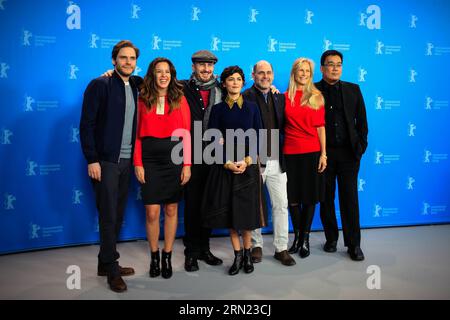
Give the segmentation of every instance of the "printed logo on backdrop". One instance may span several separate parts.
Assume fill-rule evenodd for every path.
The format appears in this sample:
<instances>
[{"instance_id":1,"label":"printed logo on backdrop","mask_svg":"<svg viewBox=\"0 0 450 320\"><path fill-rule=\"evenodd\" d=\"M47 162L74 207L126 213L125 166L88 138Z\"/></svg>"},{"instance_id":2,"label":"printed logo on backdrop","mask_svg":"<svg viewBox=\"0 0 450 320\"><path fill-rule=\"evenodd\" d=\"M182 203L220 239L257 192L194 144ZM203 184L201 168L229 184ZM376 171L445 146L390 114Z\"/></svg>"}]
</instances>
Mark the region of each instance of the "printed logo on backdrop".
<instances>
[{"instance_id":1,"label":"printed logo on backdrop","mask_svg":"<svg viewBox=\"0 0 450 320\"><path fill-rule=\"evenodd\" d=\"M7 193L5 193L4 196L4 209L7 210L14 210L14 202L16 201L16 197L14 195Z\"/></svg>"},{"instance_id":2,"label":"printed logo on backdrop","mask_svg":"<svg viewBox=\"0 0 450 320\"><path fill-rule=\"evenodd\" d=\"M81 29L81 11L80 7L73 2L69 0L69 5L66 10L66 12L69 16L66 21L66 27L70 30L79 29L77 30Z\"/></svg>"},{"instance_id":3,"label":"printed logo on backdrop","mask_svg":"<svg viewBox=\"0 0 450 320\"><path fill-rule=\"evenodd\" d=\"M416 126L414 123L409 123L408 126L408 137L414 137L415 135L415 131L417 127Z\"/></svg>"},{"instance_id":4,"label":"printed logo on backdrop","mask_svg":"<svg viewBox=\"0 0 450 320\"><path fill-rule=\"evenodd\" d=\"M431 205L427 202L423 201L422 204L421 215L435 215L441 213L446 213L447 207L447 205Z\"/></svg>"},{"instance_id":5,"label":"printed logo on backdrop","mask_svg":"<svg viewBox=\"0 0 450 320\"><path fill-rule=\"evenodd\" d=\"M75 73L79 71L79 67L73 64L69 63L68 78L70 80L76 80L77 78L77 74Z\"/></svg>"},{"instance_id":6,"label":"printed logo on backdrop","mask_svg":"<svg viewBox=\"0 0 450 320\"><path fill-rule=\"evenodd\" d=\"M37 47L42 47L48 45L55 44L56 42L56 37L54 36L40 35L34 35L31 31L24 29L22 30L21 45L25 47L32 46L32 37L34 40L34 46Z\"/></svg>"},{"instance_id":7,"label":"printed logo on backdrop","mask_svg":"<svg viewBox=\"0 0 450 320\"><path fill-rule=\"evenodd\" d=\"M422 209L420 214L424 216L431 215L433 215L441 213L446 213L447 209L447 206L442 204L438 205L431 205L427 202L423 201L422 204Z\"/></svg>"},{"instance_id":8,"label":"printed logo on backdrop","mask_svg":"<svg viewBox=\"0 0 450 320\"><path fill-rule=\"evenodd\" d=\"M375 151L375 159L374 161L375 165L382 165L391 164L396 162L400 160L400 155L398 154L384 154L383 152L379 151Z\"/></svg>"},{"instance_id":9,"label":"printed logo on backdrop","mask_svg":"<svg viewBox=\"0 0 450 320\"><path fill-rule=\"evenodd\" d=\"M365 180L360 178L358 181L358 191L360 192L364 192L364 186L366 185L366 181Z\"/></svg>"},{"instance_id":10,"label":"printed logo on backdrop","mask_svg":"<svg viewBox=\"0 0 450 320\"><path fill-rule=\"evenodd\" d=\"M409 83L415 83L416 81L416 77L418 74L415 69L410 68L409 73Z\"/></svg>"},{"instance_id":11,"label":"printed logo on backdrop","mask_svg":"<svg viewBox=\"0 0 450 320\"><path fill-rule=\"evenodd\" d=\"M409 27L413 29L416 29L417 28L416 23L418 21L418 17L416 15L412 14L410 16L410 22Z\"/></svg>"},{"instance_id":12,"label":"printed logo on backdrop","mask_svg":"<svg viewBox=\"0 0 450 320\"><path fill-rule=\"evenodd\" d=\"M36 110L37 111L47 111L47 109L54 109L59 107L59 102L56 100L36 100L32 97L25 94L24 102L23 106L25 112L30 112L34 111L35 108Z\"/></svg>"},{"instance_id":13,"label":"printed logo on backdrop","mask_svg":"<svg viewBox=\"0 0 450 320\"><path fill-rule=\"evenodd\" d=\"M426 97L425 98L425 109L428 110L438 110L446 108L448 108L449 104L449 101L447 100L434 100L432 97L428 96Z\"/></svg>"},{"instance_id":14,"label":"printed logo on backdrop","mask_svg":"<svg viewBox=\"0 0 450 320\"><path fill-rule=\"evenodd\" d=\"M382 206L378 204L374 204L373 217L375 218L390 217L390 216L398 214L399 210L397 207L393 207L387 208Z\"/></svg>"},{"instance_id":15,"label":"printed logo on backdrop","mask_svg":"<svg viewBox=\"0 0 450 320\"><path fill-rule=\"evenodd\" d=\"M141 11L141 7L140 7L137 5L136 4L132 4L131 7L131 19L139 19L139 17L138 12Z\"/></svg>"},{"instance_id":16,"label":"printed logo on backdrop","mask_svg":"<svg viewBox=\"0 0 450 320\"><path fill-rule=\"evenodd\" d=\"M358 82L365 82L366 80L365 81L365 77L367 74L367 70L360 66L358 69Z\"/></svg>"},{"instance_id":17,"label":"printed logo on backdrop","mask_svg":"<svg viewBox=\"0 0 450 320\"><path fill-rule=\"evenodd\" d=\"M296 45L298 45L294 42L280 42L276 39L271 36L269 36L268 39L268 52L286 52L289 50L296 50Z\"/></svg>"},{"instance_id":18,"label":"printed logo on backdrop","mask_svg":"<svg viewBox=\"0 0 450 320\"><path fill-rule=\"evenodd\" d=\"M240 42L238 41L222 41L221 38L217 37L216 35L212 35L211 38L210 50L213 51L230 51L233 49L239 49L240 47Z\"/></svg>"},{"instance_id":19,"label":"printed logo on backdrop","mask_svg":"<svg viewBox=\"0 0 450 320\"><path fill-rule=\"evenodd\" d=\"M408 176L406 185L406 189L409 190L414 190L414 184L416 180L415 181L414 177Z\"/></svg>"},{"instance_id":20,"label":"printed logo on backdrop","mask_svg":"<svg viewBox=\"0 0 450 320\"><path fill-rule=\"evenodd\" d=\"M54 236L55 234L62 233L64 229L62 225L57 226L43 227L30 221L29 226L29 239L34 240L32 239L46 238Z\"/></svg>"},{"instance_id":21,"label":"printed logo on backdrop","mask_svg":"<svg viewBox=\"0 0 450 320\"><path fill-rule=\"evenodd\" d=\"M84 195L82 191L78 189L73 188L72 191L72 204L77 205L81 204L81 197Z\"/></svg>"},{"instance_id":22,"label":"printed logo on backdrop","mask_svg":"<svg viewBox=\"0 0 450 320\"><path fill-rule=\"evenodd\" d=\"M89 48L98 48L98 42L100 39L100 48L103 49L112 49L115 45L116 43L120 41L120 39L108 38L102 38L98 35L95 33L91 33L90 36L88 43L89 43Z\"/></svg>"},{"instance_id":23,"label":"printed logo on backdrop","mask_svg":"<svg viewBox=\"0 0 450 320\"><path fill-rule=\"evenodd\" d=\"M375 54L378 55L391 55L397 53L399 53L401 50L401 45L387 45L385 44L381 41L377 40L376 42L375 49Z\"/></svg>"},{"instance_id":24,"label":"printed logo on backdrop","mask_svg":"<svg viewBox=\"0 0 450 320\"><path fill-rule=\"evenodd\" d=\"M142 70L137 64L135 70L133 73L133 75L134 75L138 76L141 71L142 73Z\"/></svg>"},{"instance_id":25,"label":"printed logo on backdrop","mask_svg":"<svg viewBox=\"0 0 450 320\"><path fill-rule=\"evenodd\" d=\"M351 46L350 44L346 44L340 43L341 44L333 43L332 41L325 37L323 40L323 51L326 51L332 49L340 51L349 51Z\"/></svg>"},{"instance_id":26,"label":"printed logo on backdrop","mask_svg":"<svg viewBox=\"0 0 450 320\"><path fill-rule=\"evenodd\" d=\"M5 10L4 3L6 0L0 0L0 10Z\"/></svg>"},{"instance_id":27,"label":"printed logo on backdrop","mask_svg":"<svg viewBox=\"0 0 450 320\"><path fill-rule=\"evenodd\" d=\"M257 23L257 21L256 17L259 13L260 12L256 9L252 8L248 9L250 10L249 17L249 22L252 23Z\"/></svg>"},{"instance_id":28,"label":"printed logo on backdrop","mask_svg":"<svg viewBox=\"0 0 450 320\"><path fill-rule=\"evenodd\" d=\"M375 5L371 5L369 6L368 6L365 12L360 12L359 15L359 26L362 27L367 27L367 29L372 30L377 30L381 29L381 10L379 6Z\"/></svg>"},{"instance_id":29,"label":"printed logo on backdrop","mask_svg":"<svg viewBox=\"0 0 450 320\"><path fill-rule=\"evenodd\" d=\"M450 47L448 46L437 46L435 47L433 43L429 42L425 44L427 45L426 46L425 55L428 56L433 56L433 55L437 56L446 55L450 53Z\"/></svg>"},{"instance_id":30,"label":"printed logo on backdrop","mask_svg":"<svg viewBox=\"0 0 450 320\"><path fill-rule=\"evenodd\" d=\"M29 159L28 158L26 162L26 166L25 175L28 176L38 176L36 175L44 176L48 175L52 173L59 172L61 171L61 165L59 164L53 164L39 165L34 161Z\"/></svg>"},{"instance_id":31,"label":"printed logo on backdrop","mask_svg":"<svg viewBox=\"0 0 450 320\"><path fill-rule=\"evenodd\" d=\"M162 41L162 50L171 50L175 48L181 48L182 46L182 41L180 40L165 40L161 39L158 35L153 34L152 37L152 50L161 50L160 44Z\"/></svg>"},{"instance_id":32,"label":"printed logo on backdrop","mask_svg":"<svg viewBox=\"0 0 450 320\"><path fill-rule=\"evenodd\" d=\"M10 67L7 63L3 62L1 62L0 65L0 78L8 78L7 70L11 69L10 68Z\"/></svg>"},{"instance_id":33,"label":"printed logo on backdrop","mask_svg":"<svg viewBox=\"0 0 450 320\"><path fill-rule=\"evenodd\" d=\"M191 9L192 7L191 16L191 21L199 21L199 14L201 13L201 9L200 8L196 6L192 6Z\"/></svg>"},{"instance_id":34,"label":"printed logo on backdrop","mask_svg":"<svg viewBox=\"0 0 450 320\"><path fill-rule=\"evenodd\" d=\"M309 24L311 25L313 24L312 17L314 16L314 12L311 11L307 9L304 11L306 11L305 18L305 24Z\"/></svg>"},{"instance_id":35,"label":"printed logo on backdrop","mask_svg":"<svg viewBox=\"0 0 450 320\"><path fill-rule=\"evenodd\" d=\"M2 145L10 145L11 143L11 137L13 136L13 132L8 129L4 128L2 128L0 135L0 140Z\"/></svg>"},{"instance_id":36,"label":"printed logo on backdrop","mask_svg":"<svg viewBox=\"0 0 450 320\"><path fill-rule=\"evenodd\" d=\"M423 163L439 163L448 159L448 154L446 153L432 153L430 150L426 149L424 150L423 159Z\"/></svg>"},{"instance_id":37,"label":"printed logo on backdrop","mask_svg":"<svg viewBox=\"0 0 450 320\"><path fill-rule=\"evenodd\" d=\"M79 128L72 125L71 125L70 129L69 140L70 143L79 143Z\"/></svg>"},{"instance_id":38,"label":"printed logo on backdrop","mask_svg":"<svg viewBox=\"0 0 450 320\"><path fill-rule=\"evenodd\" d=\"M375 98L375 109L378 110L391 110L393 109L401 106L401 104L400 100L383 100L385 99L381 96L376 95Z\"/></svg>"}]
</instances>

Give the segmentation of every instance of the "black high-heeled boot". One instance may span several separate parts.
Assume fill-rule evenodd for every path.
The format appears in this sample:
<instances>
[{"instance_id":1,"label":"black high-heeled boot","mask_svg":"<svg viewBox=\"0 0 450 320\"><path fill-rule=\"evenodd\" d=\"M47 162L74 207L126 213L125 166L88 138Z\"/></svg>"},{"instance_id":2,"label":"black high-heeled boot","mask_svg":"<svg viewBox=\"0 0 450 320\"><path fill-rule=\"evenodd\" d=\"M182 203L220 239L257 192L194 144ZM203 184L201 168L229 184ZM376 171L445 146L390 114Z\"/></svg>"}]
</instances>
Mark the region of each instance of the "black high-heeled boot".
<instances>
[{"instance_id":1,"label":"black high-heeled boot","mask_svg":"<svg viewBox=\"0 0 450 320\"><path fill-rule=\"evenodd\" d=\"M235 256L234 261L232 265L229 270L229 275L234 275L238 274L243 265L243 252L242 250L236 251L236 249L234 252Z\"/></svg>"},{"instance_id":2,"label":"black high-heeled boot","mask_svg":"<svg viewBox=\"0 0 450 320\"><path fill-rule=\"evenodd\" d=\"M246 273L250 273L254 271L254 268L253 263L251 257L251 249L244 249L243 266L245 274Z\"/></svg>"},{"instance_id":3,"label":"black high-heeled boot","mask_svg":"<svg viewBox=\"0 0 450 320\"><path fill-rule=\"evenodd\" d=\"M161 273L163 278L167 279L171 277L172 276L172 272L171 257L172 251L168 252L166 252L163 250L162 250Z\"/></svg>"},{"instance_id":4,"label":"black high-heeled boot","mask_svg":"<svg viewBox=\"0 0 450 320\"><path fill-rule=\"evenodd\" d=\"M308 232L304 232L301 234L300 247L299 254L301 258L305 258L309 256L310 254L309 235L309 233Z\"/></svg>"},{"instance_id":5,"label":"black high-heeled boot","mask_svg":"<svg viewBox=\"0 0 450 320\"><path fill-rule=\"evenodd\" d=\"M151 252L151 260L149 274L151 278L156 277L160 275L160 254L159 250L155 252Z\"/></svg>"},{"instance_id":6,"label":"black high-heeled boot","mask_svg":"<svg viewBox=\"0 0 450 320\"><path fill-rule=\"evenodd\" d=\"M299 234L299 230L298 229L294 229L294 233L295 237L292 246L289 248L288 253L293 254L298 252L300 244Z\"/></svg>"}]
</instances>

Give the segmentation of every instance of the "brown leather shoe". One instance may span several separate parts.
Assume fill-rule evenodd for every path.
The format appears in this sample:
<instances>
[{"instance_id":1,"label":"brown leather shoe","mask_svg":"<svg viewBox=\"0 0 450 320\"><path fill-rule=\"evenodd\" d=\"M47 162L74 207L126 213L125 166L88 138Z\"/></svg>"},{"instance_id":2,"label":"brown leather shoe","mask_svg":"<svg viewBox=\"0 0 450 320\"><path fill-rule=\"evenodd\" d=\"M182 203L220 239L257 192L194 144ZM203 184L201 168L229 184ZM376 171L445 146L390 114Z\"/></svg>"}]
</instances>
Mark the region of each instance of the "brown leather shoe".
<instances>
[{"instance_id":1,"label":"brown leather shoe","mask_svg":"<svg viewBox=\"0 0 450 320\"><path fill-rule=\"evenodd\" d=\"M253 263L258 263L262 261L262 248L260 247L254 247L251 252L251 258Z\"/></svg>"},{"instance_id":2,"label":"brown leather shoe","mask_svg":"<svg viewBox=\"0 0 450 320\"><path fill-rule=\"evenodd\" d=\"M123 280L121 276L115 276L117 277L108 278L108 283L111 290L118 293L123 292L127 290L127 286L125 282Z\"/></svg>"},{"instance_id":3,"label":"brown leather shoe","mask_svg":"<svg viewBox=\"0 0 450 320\"><path fill-rule=\"evenodd\" d=\"M278 260L284 265L288 266L292 266L296 264L295 260L292 257L288 252L289 251L285 250L280 252L275 252L274 258Z\"/></svg>"},{"instance_id":4,"label":"brown leather shoe","mask_svg":"<svg viewBox=\"0 0 450 320\"><path fill-rule=\"evenodd\" d=\"M129 267L123 267L119 266L120 276L130 276L135 274L135 270L133 268ZM107 272L103 270L98 269L98 271L97 275L100 276L107 276Z\"/></svg>"}]
</instances>

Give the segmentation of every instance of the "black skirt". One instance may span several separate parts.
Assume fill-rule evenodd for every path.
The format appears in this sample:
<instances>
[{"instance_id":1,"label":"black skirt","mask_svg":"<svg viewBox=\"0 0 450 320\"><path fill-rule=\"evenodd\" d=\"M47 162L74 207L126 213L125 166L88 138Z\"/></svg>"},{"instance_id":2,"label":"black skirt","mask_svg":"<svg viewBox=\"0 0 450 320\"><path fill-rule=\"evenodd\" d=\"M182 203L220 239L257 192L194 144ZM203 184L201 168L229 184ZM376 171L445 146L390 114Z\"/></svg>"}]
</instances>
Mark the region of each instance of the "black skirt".
<instances>
[{"instance_id":1,"label":"black skirt","mask_svg":"<svg viewBox=\"0 0 450 320\"><path fill-rule=\"evenodd\" d=\"M325 177L324 173L319 173L318 171L320 152L311 152L313 153L297 154L286 154L285 158L287 178L287 188L289 204L315 204L324 201L325 189Z\"/></svg>"},{"instance_id":2,"label":"black skirt","mask_svg":"<svg viewBox=\"0 0 450 320\"><path fill-rule=\"evenodd\" d=\"M223 165L212 165L205 186L205 190L202 205L202 216L203 226L209 228L231 228L237 230L252 230L263 227L267 225L267 211L262 186L262 180L260 174L259 166L255 164L247 167L243 174L235 174L223 167Z\"/></svg>"},{"instance_id":3,"label":"black skirt","mask_svg":"<svg viewBox=\"0 0 450 320\"><path fill-rule=\"evenodd\" d=\"M180 201L182 196L181 174L182 168L182 164L178 165L173 163L171 159L172 148L179 142L171 140L170 136L169 138L143 137L142 142L142 159L145 172L145 179L146 183L141 185L142 199L145 205L154 204L161 204L176 203Z\"/></svg>"}]
</instances>

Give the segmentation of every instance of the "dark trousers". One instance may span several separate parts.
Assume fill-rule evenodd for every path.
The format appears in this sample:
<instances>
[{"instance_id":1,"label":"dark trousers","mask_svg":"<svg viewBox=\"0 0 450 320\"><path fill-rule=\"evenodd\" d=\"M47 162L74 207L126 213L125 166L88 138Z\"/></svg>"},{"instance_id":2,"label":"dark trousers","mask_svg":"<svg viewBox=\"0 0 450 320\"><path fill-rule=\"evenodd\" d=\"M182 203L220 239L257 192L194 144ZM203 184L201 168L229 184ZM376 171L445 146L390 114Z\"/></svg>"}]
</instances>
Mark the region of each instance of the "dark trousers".
<instances>
[{"instance_id":1,"label":"dark trousers","mask_svg":"<svg viewBox=\"0 0 450 320\"><path fill-rule=\"evenodd\" d=\"M98 256L98 267L111 275L119 275L119 270L117 260L120 256L116 249L116 244L120 231L123 222L123 218L126 205L129 186L131 167L131 159L120 159L119 163L101 161L101 181L92 180L93 185L96 198L96 204L99 216L100 250Z\"/></svg>"},{"instance_id":2,"label":"dark trousers","mask_svg":"<svg viewBox=\"0 0 450 320\"><path fill-rule=\"evenodd\" d=\"M349 247L356 246L360 246L361 237L360 233L359 212L359 204L358 199L357 182L360 163L354 156L351 149L347 148L327 148L327 154L328 158L326 172L325 170L326 182L325 201L321 203L320 210L321 219L327 241L338 241L338 228L335 210L335 202L336 178L339 190L339 205L345 246Z\"/></svg>"},{"instance_id":3,"label":"dark trousers","mask_svg":"<svg viewBox=\"0 0 450 320\"><path fill-rule=\"evenodd\" d=\"M209 249L209 239L211 235L211 229L203 227L203 224L201 212L201 206L203 199L204 190L209 171L209 166L204 164L200 164L191 166L191 178L185 187L184 194L184 222L185 234L183 240L185 247L185 256L198 258L201 252Z\"/></svg>"}]
</instances>

